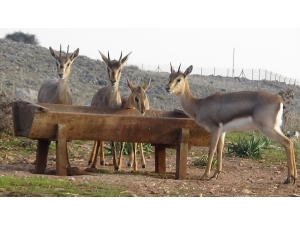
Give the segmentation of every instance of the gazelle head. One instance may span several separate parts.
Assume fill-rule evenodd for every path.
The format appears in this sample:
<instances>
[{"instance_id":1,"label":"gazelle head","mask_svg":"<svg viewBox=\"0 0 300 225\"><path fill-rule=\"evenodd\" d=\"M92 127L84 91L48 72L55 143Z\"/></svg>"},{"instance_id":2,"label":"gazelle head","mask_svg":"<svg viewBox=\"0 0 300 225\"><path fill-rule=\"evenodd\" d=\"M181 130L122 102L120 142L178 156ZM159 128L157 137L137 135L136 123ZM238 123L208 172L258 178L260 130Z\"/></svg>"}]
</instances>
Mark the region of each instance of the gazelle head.
<instances>
[{"instance_id":1,"label":"gazelle head","mask_svg":"<svg viewBox=\"0 0 300 225\"><path fill-rule=\"evenodd\" d=\"M147 96L146 91L150 84L151 80L151 78L150 77L142 87L140 86L137 87L131 83L129 79L127 79L127 84L131 91L131 93L128 98L128 100L131 104L131 107L137 109L143 116L148 108L149 110L149 102Z\"/></svg>"},{"instance_id":2,"label":"gazelle head","mask_svg":"<svg viewBox=\"0 0 300 225\"><path fill-rule=\"evenodd\" d=\"M180 64L178 69L177 72L175 71L170 62L170 65L171 73L169 77L169 81L165 88L167 92L168 92L172 94L179 95L185 92L185 86L187 82L186 77L192 72L193 68L193 66L192 65L188 67L184 73L180 71L180 68L181 64Z\"/></svg>"},{"instance_id":3,"label":"gazelle head","mask_svg":"<svg viewBox=\"0 0 300 225\"><path fill-rule=\"evenodd\" d=\"M59 54L54 50L50 47L49 48L51 54L55 59L56 60L57 72L60 78L63 79L67 78L70 74L71 70L70 72L71 64L73 63L74 59L78 57L79 52L79 48L78 48L69 56L68 57L69 46L68 46L66 55L64 56L62 56L61 51L61 44Z\"/></svg>"},{"instance_id":4,"label":"gazelle head","mask_svg":"<svg viewBox=\"0 0 300 225\"><path fill-rule=\"evenodd\" d=\"M107 68L107 72L109 80L112 86L114 86L118 84L120 79L121 73L121 71L125 63L128 59L131 52L123 58L122 57L122 51L119 60L110 60L109 51L108 54L108 58L99 51L100 54L102 58L105 63Z\"/></svg>"}]
</instances>

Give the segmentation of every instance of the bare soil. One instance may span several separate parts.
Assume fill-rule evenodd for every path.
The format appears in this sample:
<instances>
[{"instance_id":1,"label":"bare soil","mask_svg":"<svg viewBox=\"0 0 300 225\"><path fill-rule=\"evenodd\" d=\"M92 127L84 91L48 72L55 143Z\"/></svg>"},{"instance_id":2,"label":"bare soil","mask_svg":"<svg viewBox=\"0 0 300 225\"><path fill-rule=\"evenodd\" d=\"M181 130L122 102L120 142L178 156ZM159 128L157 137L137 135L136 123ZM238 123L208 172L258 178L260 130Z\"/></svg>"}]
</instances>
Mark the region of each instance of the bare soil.
<instances>
[{"instance_id":1,"label":"bare soil","mask_svg":"<svg viewBox=\"0 0 300 225\"><path fill-rule=\"evenodd\" d=\"M211 180L201 181L200 177L204 172L204 167L195 166L194 162L202 151L207 152L207 148L192 148L189 153L186 180L175 180L175 166L176 154L168 151L166 162L167 168L167 173L163 175L155 174L154 154L150 154L146 156L146 168L142 169L138 154L138 172L133 172L131 168L127 168L128 156L123 156L123 166L119 172L115 172L113 169L111 156L106 156L107 165L102 166L98 163L98 170L90 171L88 164L92 142L82 146L84 154L71 151L70 156L71 166L79 169L74 171L77 175L61 177L55 175L55 154L49 154L48 159L48 166L45 175L33 174L35 153L30 156L25 158L19 157L17 153L11 153L0 160L0 175L25 177L40 176L44 176L53 179L69 180L71 182L75 182L98 181L103 183L126 187L126 191L132 196L142 196L146 197L165 196L200 197L225 196L229 197L254 196L262 197L289 196L300 197L300 184L298 180L293 184L283 184L287 175L287 171L286 162L281 162L276 164L270 165L264 161L227 157L223 156L223 171L219 176L217 180ZM213 168L211 174L212 175L215 168Z\"/></svg>"}]
</instances>

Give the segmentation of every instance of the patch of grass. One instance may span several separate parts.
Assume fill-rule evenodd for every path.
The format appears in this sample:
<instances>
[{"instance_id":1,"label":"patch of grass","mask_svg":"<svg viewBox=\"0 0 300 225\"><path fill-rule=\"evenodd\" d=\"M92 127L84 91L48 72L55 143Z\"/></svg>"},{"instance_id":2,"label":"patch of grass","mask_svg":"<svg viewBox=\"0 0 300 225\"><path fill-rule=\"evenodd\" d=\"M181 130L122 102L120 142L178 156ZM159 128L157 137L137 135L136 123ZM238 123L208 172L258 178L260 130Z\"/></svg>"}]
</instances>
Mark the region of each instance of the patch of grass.
<instances>
[{"instance_id":1,"label":"patch of grass","mask_svg":"<svg viewBox=\"0 0 300 225\"><path fill-rule=\"evenodd\" d=\"M101 183L97 182L86 182L78 183L69 181L55 180L47 178L41 177L22 178L18 177L0 176L0 186L1 188L0 195L5 196L20 196L24 197L29 196L57 197L120 197L124 197L131 196L125 192L125 187L119 186L105 185Z\"/></svg>"},{"instance_id":2,"label":"patch of grass","mask_svg":"<svg viewBox=\"0 0 300 225\"><path fill-rule=\"evenodd\" d=\"M206 167L208 159L208 154L204 154L202 155L197 159L194 161L194 164L195 166ZM216 157L214 157L212 163L211 168L214 168L215 167L217 162Z\"/></svg>"},{"instance_id":3,"label":"patch of grass","mask_svg":"<svg viewBox=\"0 0 300 225\"><path fill-rule=\"evenodd\" d=\"M262 143L261 145L261 139L255 138L257 137L252 137L249 139L248 139L244 137L240 137L237 143L231 143L227 145L227 154L235 156L241 158L245 158L260 159L262 158L261 153L263 145Z\"/></svg>"}]
</instances>

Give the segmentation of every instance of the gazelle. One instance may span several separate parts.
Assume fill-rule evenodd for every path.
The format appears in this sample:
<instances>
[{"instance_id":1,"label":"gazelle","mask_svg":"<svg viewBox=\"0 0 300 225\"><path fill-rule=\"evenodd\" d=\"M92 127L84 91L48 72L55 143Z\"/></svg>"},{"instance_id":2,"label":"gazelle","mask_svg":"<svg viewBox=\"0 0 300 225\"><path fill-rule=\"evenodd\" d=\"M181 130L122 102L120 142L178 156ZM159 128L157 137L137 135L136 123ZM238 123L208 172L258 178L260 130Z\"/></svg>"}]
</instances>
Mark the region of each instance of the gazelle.
<instances>
[{"instance_id":1,"label":"gazelle","mask_svg":"<svg viewBox=\"0 0 300 225\"><path fill-rule=\"evenodd\" d=\"M192 72L193 66L188 67L184 73L180 71L180 65L177 72L173 68L171 64L171 73L169 77L169 81L166 87L166 91L176 96L184 111L189 117L193 118L198 125L202 127L211 134L211 143L209 148L208 159L205 171L200 179L205 181L209 176L214 153L217 148L217 169L211 178L217 178L222 169L222 152L224 145L225 132L236 131L257 130L271 139L281 144L286 152L288 168L288 174L285 183L295 182L297 178L297 174L293 143L282 133L281 128L283 109L283 102L281 98L269 93L261 91L244 91L229 93L218 93L202 99L195 98L191 92L187 78L188 75Z\"/></svg>"},{"instance_id":2,"label":"gazelle","mask_svg":"<svg viewBox=\"0 0 300 225\"><path fill-rule=\"evenodd\" d=\"M129 79L127 79L127 84L131 91L130 93L122 96L122 108L131 108L135 109L139 111L141 115L144 115L147 109L148 111L149 107L149 101L146 92L150 84L151 80L151 78L149 78L147 82L141 87L142 86L136 86L131 83ZM136 152L137 143L132 143L132 147L128 164L130 168L133 164L134 171L137 171ZM142 143L139 143L140 145L141 160L142 168L146 168L146 164L143 149ZM122 154L124 147L124 143L122 143L120 153L119 152L118 166L117 170L121 168L122 162Z\"/></svg>"},{"instance_id":3,"label":"gazelle","mask_svg":"<svg viewBox=\"0 0 300 225\"><path fill-rule=\"evenodd\" d=\"M128 59L131 52L122 59L122 51L119 60L110 60L109 51L108 54L108 58L99 51L100 54L107 67L107 73L109 81L109 85L100 89L93 97L91 102L91 106L100 107L105 107L120 108L122 103L121 96L119 90L119 83L121 75L121 71L125 63ZM89 164L93 163L92 164L92 168L96 167L97 156L100 148L100 164L103 165L105 164L104 159L104 141L95 141L92 152L90 157ZM114 168L116 169L118 165L116 157L116 147L114 142L112 142L113 154L113 160Z\"/></svg>"},{"instance_id":4,"label":"gazelle","mask_svg":"<svg viewBox=\"0 0 300 225\"><path fill-rule=\"evenodd\" d=\"M78 56L79 52L79 48L76 49L70 56L68 55L69 47L68 45L66 56L62 56L61 51L61 44L59 54L49 46L50 53L56 61L57 71L59 78L57 79L50 79L45 81L40 88L38 93L37 100L38 103L62 104L72 105L72 96L67 80L70 75L71 71L71 66L73 62ZM70 163L68 157L68 146L66 150L68 167L70 167Z\"/></svg>"}]
</instances>

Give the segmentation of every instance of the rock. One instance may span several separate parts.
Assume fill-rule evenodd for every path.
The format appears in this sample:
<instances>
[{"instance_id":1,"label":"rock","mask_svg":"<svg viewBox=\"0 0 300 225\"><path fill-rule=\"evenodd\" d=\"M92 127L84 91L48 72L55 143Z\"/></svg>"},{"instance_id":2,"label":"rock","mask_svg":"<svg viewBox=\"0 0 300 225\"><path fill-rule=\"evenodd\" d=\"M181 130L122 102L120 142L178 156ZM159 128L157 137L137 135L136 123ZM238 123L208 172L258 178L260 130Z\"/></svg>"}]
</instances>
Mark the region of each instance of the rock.
<instances>
[{"instance_id":1,"label":"rock","mask_svg":"<svg viewBox=\"0 0 300 225\"><path fill-rule=\"evenodd\" d=\"M251 192L247 189L246 188L242 190L242 193L246 194L250 194Z\"/></svg>"},{"instance_id":2,"label":"rock","mask_svg":"<svg viewBox=\"0 0 300 225\"><path fill-rule=\"evenodd\" d=\"M293 193L293 194L290 195L290 197L300 197L300 195L298 194Z\"/></svg>"}]
</instances>

